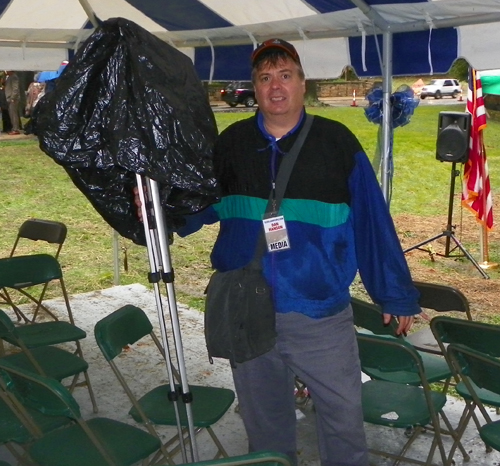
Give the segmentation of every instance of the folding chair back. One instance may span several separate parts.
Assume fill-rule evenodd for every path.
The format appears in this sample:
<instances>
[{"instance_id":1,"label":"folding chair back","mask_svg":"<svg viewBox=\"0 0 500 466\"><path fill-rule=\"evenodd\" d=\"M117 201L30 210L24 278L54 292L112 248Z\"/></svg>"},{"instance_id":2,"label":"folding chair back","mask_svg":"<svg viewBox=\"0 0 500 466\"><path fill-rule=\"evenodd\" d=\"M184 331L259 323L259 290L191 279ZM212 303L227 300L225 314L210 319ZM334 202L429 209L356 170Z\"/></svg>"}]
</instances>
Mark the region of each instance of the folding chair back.
<instances>
[{"instance_id":1,"label":"folding chair back","mask_svg":"<svg viewBox=\"0 0 500 466\"><path fill-rule=\"evenodd\" d=\"M65 417L76 422L68 427L51 431L33 442L28 449L33 460L41 466L89 466L114 466L131 465L147 457L156 451L160 445L159 440L140 429L106 418L94 418L88 421L82 419L78 404L69 392L58 382L52 379L28 372L0 359L0 372L8 381L8 386L12 393L25 405L51 416Z\"/></svg>"},{"instance_id":2,"label":"folding chair back","mask_svg":"<svg viewBox=\"0 0 500 466\"><path fill-rule=\"evenodd\" d=\"M71 323L74 324L73 318L63 278L62 270L58 261L55 257L48 254L32 254L34 255L17 256L0 259L0 287L2 290L3 299L14 309L19 319L22 318L27 323L34 323L40 309L42 309L55 320L59 320L43 303L43 301L48 284L54 280L58 280L65 300L69 318ZM31 319L27 317L14 302L11 296L12 289L19 292L36 304L36 308ZM34 296L34 291L25 289L39 285L43 287L38 297Z\"/></svg>"},{"instance_id":3,"label":"folding chair back","mask_svg":"<svg viewBox=\"0 0 500 466\"><path fill-rule=\"evenodd\" d=\"M24 444L42 436L45 433L69 424L71 422L68 418L59 416L49 416L39 411L28 406L24 406L10 391L16 391L12 384L11 378L4 372L0 374L0 418L2 421L0 424L0 444L6 441L13 441L19 444Z\"/></svg>"},{"instance_id":4,"label":"folding chair back","mask_svg":"<svg viewBox=\"0 0 500 466\"><path fill-rule=\"evenodd\" d=\"M414 281L414 285L420 293L419 304L422 308L431 310L439 313L446 312L454 316L458 313L464 316L468 320L472 320L469 303L465 295L460 291L452 286ZM431 328L427 325L422 329L408 335L407 340L415 346L418 350L439 355L443 355L439 346L432 333Z\"/></svg>"},{"instance_id":5,"label":"folding chair back","mask_svg":"<svg viewBox=\"0 0 500 466\"><path fill-rule=\"evenodd\" d=\"M397 338L401 340L405 338L396 336L397 325L396 319L392 318L388 325L384 325L382 313L380 306L355 298L351 298L351 305L353 309L354 320L354 324L361 332L368 331L376 335ZM430 383L439 382L444 383L443 392L446 392L451 376L451 371L445 359L431 354L418 352L424 366L427 378ZM386 370L382 371L374 367L366 366L364 372L371 378L399 383L403 383L413 385L420 385L420 377L417 371L411 370L399 370L389 371L387 367Z\"/></svg>"},{"instance_id":6,"label":"folding chair back","mask_svg":"<svg viewBox=\"0 0 500 466\"><path fill-rule=\"evenodd\" d=\"M447 350L449 357L457 371L460 375L474 403L481 409L482 413L486 420L486 424L479 427L479 433L481 438L485 444L495 449L500 451L500 421L492 422L487 412L483 407L478 390L486 391L496 394L500 399L500 361L494 357L470 348L464 345L452 343Z\"/></svg>"},{"instance_id":7,"label":"folding chair back","mask_svg":"<svg viewBox=\"0 0 500 466\"><path fill-rule=\"evenodd\" d=\"M500 326L481 322L472 321L444 316L437 316L432 319L430 325L434 336L440 345L441 350L446 354L446 348L447 344L456 343L465 345L477 351L483 352L495 357L500 357Z\"/></svg>"},{"instance_id":8,"label":"folding chair back","mask_svg":"<svg viewBox=\"0 0 500 466\"><path fill-rule=\"evenodd\" d=\"M57 258L65 241L67 234L67 229L66 225L60 222L38 219L29 219L24 222L19 229L15 242L11 251L10 256L13 257L21 239L27 239L33 241L43 241L57 246L54 256Z\"/></svg>"},{"instance_id":9,"label":"folding chair back","mask_svg":"<svg viewBox=\"0 0 500 466\"><path fill-rule=\"evenodd\" d=\"M382 312L380 306L357 298L351 297L351 305L353 310L354 322L355 326L369 331L377 335L384 335L396 337L397 323L393 317L388 325L383 324Z\"/></svg>"},{"instance_id":10,"label":"folding chair back","mask_svg":"<svg viewBox=\"0 0 500 466\"><path fill-rule=\"evenodd\" d=\"M5 288L5 287L17 289L42 284L62 277L62 270L56 258L50 255L46 254L38 254L34 255L18 256L0 259L0 287Z\"/></svg>"},{"instance_id":11,"label":"folding chair back","mask_svg":"<svg viewBox=\"0 0 500 466\"><path fill-rule=\"evenodd\" d=\"M414 281L414 285L420 293L419 303L422 308L432 309L437 312L457 312L464 313L467 320L472 320L469 303L465 295L459 290L453 287L439 284Z\"/></svg>"},{"instance_id":12,"label":"folding chair back","mask_svg":"<svg viewBox=\"0 0 500 466\"><path fill-rule=\"evenodd\" d=\"M142 309L131 305L128 305L121 308L120 312L115 312L102 319L95 327L96 338L99 346L103 354L107 361L111 361L122 352L127 345L131 345L153 332L153 327L149 319Z\"/></svg>"},{"instance_id":13,"label":"folding chair back","mask_svg":"<svg viewBox=\"0 0 500 466\"><path fill-rule=\"evenodd\" d=\"M38 329L34 326L49 327L47 334L49 334L54 323L59 325L59 322L36 324L32 324L28 326L17 328L5 312L0 309L0 338L20 348L23 352L10 354L3 357L3 359L20 368L36 372L41 375L48 376L60 381L68 377L73 377L70 390L72 391L76 386L86 385L95 412L97 412L97 406L88 374L88 365L82 356L81 348L77 341L77 350L75 354L54 346L45 346L31 345L35 347L29 348L21 335L28 333L28 338L32 328ZM84 374L84 382L78 383L79 374ZM35 334L34 341L40 341L42 337ZM63 325L62 333L67 325L61 322ZM54 327L57 336L57 329L58 325Z\"/></svg>"},{"instance_id":14,"label":"folding chair back","mask_svg":"<svg viewBox=\"0 0 500 466\"><path fill-rule=\"evenodd\" d=\"M383 426L408 429L413 429L408 440L399 453L394 453L378 449L369 449L372 453L392 458L401 461L415 462L419 464L431 464L435 449L438 448L444 465L447 458L442 441L439 417L440 415L451 432L451 425L442 410L446 402L446 394L432 391L427 380L421 358L417 352L411 345L400 339L390 338L374 335L358 333L357 337L361 364L363 372L366 368L383 372L403 371L416 373L420 378L420 386L414 386L380 380L370 380L362 385L362 399L364 418L365 422ZM434 432L426 463L404 455L416 438L427 430Z\"/></svg>"},{"instance_id":15,"label":"folding chair back","mask_svg":"<svg viewBox=\"0 0 500 466\"><path fill-rule=\"evenodd\" d=\"M126 305L97 322L94 329L95 337L98 345L130 400L133 405L129 412L135 421L143 423L151 434L158 435L152 425L177 426L179 421L182 427L189 425L184 400L172 401L178 398L172 390L171 383L158 386L147 392L139 400L134 394L123 374L115 361L123 358L116 358L122 351L124 346L134 344L149 334L165 359L165 354L161 345L154 333L152 325L149 319L142 309L132 305ZM227 412L235 398L234 392L229 389L191 385L190 390L192 397L192 419L197 434L205 428L217 447L216 457L228 455L211 427ZM164 445L162 452L165 458L171 458L180 451L179 442L179 436L175 436ZM166 360L167 365L172 363Z\"/></svg>"}]
</instances>

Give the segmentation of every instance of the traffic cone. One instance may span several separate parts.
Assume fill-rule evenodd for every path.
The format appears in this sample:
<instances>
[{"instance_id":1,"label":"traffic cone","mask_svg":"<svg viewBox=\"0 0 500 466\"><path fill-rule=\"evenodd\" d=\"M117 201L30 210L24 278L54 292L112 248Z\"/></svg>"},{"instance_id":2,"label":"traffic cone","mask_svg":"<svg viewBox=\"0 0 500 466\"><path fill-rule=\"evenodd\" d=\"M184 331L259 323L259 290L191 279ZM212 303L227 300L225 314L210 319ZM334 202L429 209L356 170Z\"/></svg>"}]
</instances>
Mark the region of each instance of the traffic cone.
<instances>
[{"instance_id":1,"label":"traffic cone","mask_svg":"<svg viewBox=\"0 0 500 466\"><path fill-rule=\"evenodd\" d=\"M460 91L460 95L458 101L461 102L463 101L463 94L461 89Z\"/></svg>"},{"instance_id":2,"label":"traffic cone","mask_svg":"<svg viewBox=\"0 0 500 466\"><path fill-rule=\"evenodd\" d=\"M351 107L357 107L356 98L356 92L357 91L353 90L353 99L351 105Z\"/></svg>"}]
</instances>

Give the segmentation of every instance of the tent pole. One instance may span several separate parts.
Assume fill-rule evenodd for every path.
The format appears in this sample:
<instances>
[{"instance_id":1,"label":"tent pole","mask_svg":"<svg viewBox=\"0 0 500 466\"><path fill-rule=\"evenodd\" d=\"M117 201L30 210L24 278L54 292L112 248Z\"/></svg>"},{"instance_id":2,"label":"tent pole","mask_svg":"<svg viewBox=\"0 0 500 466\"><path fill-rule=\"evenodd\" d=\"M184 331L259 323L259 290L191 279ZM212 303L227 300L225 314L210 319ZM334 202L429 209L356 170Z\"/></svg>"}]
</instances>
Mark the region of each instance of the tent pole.
<instances>
[{"instance_id":1,"label":"tent pole","mask_svg":"<svg viewBox=\"0 0 500 466\"><path fill-rule=\"evenodd\" d=\"M382 156L381 173L381 185L384 197L388 205L390 204L391 178L393 168L392 165L391 145L392 137L392 123L391 118L392 112L390 99L392 91L392 60L393 38L392 33L387 31L383 33L383 67L382 71L383 85L383 110L381 152Z\"/></svg>"},{"instance_id":2,"label":"tent pole","mask_svg":"<svg viewBox=\"0 0 500 466\"><path fill-rule=\"evenodd\" d=\"M99 26L99 22L91 6L88 1L89 0L79 0L79 1L89 20L92 24L95 29Z\"/></svg>"}]
</instances>

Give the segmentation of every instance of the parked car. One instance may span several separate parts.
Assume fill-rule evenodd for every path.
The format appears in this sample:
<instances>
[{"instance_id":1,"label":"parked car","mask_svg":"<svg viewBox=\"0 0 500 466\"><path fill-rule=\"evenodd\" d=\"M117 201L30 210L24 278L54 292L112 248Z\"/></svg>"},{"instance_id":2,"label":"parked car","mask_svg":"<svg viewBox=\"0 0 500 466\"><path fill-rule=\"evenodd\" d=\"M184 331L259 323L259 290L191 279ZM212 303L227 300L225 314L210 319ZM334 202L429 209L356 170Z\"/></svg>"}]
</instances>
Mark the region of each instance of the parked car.
<instances>
[{"instance_id":1,"label":"parked car","mask_svg":"<svg viewBox=\"0 0 500 466\"><path fill-rule=\"evenodd\" d=\"M421 99L425 99L427 97L433 97L438 100L444 96L450 96L455 99L461 92L461 87L459 82L455 79L436 79L431 81L431 83L426 85L421 89L420 96Z\"/></svg>"},{"instance_id":2,"label":"parked car","mask_svg":"<svg viewBox=\"0 0 500 466\"><path fill-rule=\"evenodd\" d=\"M227 103L229 106L234 107L240 104L244 105L247 107L253 107L256 103L255 93L251 82L232 82L227 85L225 89L221 90L221 100Z\"/></svg>"}]
</instances>

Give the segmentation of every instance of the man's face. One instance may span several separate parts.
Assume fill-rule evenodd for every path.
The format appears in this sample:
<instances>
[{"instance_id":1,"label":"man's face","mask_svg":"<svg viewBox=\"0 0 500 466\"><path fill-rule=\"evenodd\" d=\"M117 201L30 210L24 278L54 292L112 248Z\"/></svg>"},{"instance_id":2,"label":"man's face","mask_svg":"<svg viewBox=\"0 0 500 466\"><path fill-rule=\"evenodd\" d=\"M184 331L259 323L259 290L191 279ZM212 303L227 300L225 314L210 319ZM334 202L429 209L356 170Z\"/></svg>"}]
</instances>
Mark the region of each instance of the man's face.
<instances>
[{"instance_id":1,"label":"man's face","mask_svg":"<svg viewBox=\"0 0 500 466\"><path fill-rule=\"evenodd\" d=\"M301 76L298 65L290 58L286 58L277 62L275 65L264 62L254 75L254 85L259 108L265 117L274 116L295 116L300 114L304 105L305 81Z\"/></svg>"}]
</instances>

